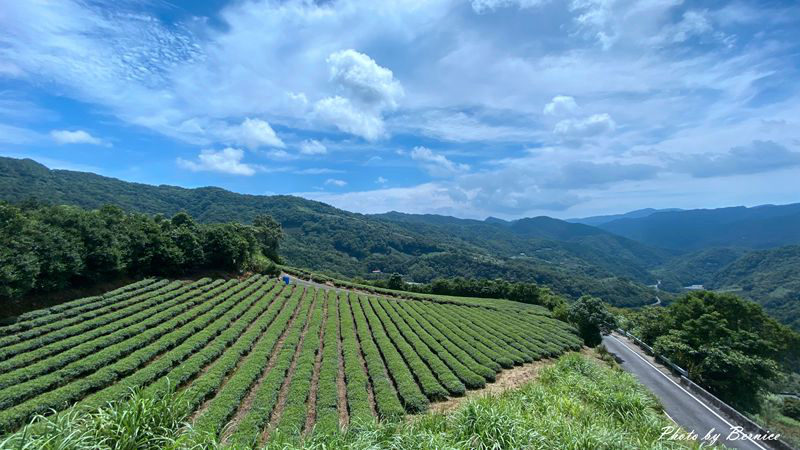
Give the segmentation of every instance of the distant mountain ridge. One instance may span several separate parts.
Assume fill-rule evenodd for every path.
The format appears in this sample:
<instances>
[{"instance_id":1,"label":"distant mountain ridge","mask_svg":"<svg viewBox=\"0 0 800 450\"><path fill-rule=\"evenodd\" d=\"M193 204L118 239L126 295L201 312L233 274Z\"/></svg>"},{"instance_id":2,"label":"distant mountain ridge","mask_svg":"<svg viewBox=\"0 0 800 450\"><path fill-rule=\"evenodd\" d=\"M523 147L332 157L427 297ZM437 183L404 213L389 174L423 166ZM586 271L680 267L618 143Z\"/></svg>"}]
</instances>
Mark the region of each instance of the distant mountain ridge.
<instances>
[{"instance_id":1,"label":"distant mountain ridge","mask_svg":"<svg viewBox=\"0 0 800 450\"><path fill-rule=\"evenodd\" d=\"M618 219L599 225L601 229L653 246L681 251L692 251L714 247L737 247L759 249L800 243L800 203L784 205L765 205L754 207L736 207L659 212L644 217Z\"/></svg>"},{"instance_id":2,"label":"distant mountain ridge","mask_svg":"<svg viewBox=\"0 0 800 450\"><path fill-rule=\"evenodd\" d=\"M676 208L659 209L645 208L620 214L593 216L581 218L566 219L567 222L584 224L586 225L597 226L617 220L622 219L630 219L643 218L659 212L672 212L683 211L682 209Z\"/></svg>"}]
</instances>

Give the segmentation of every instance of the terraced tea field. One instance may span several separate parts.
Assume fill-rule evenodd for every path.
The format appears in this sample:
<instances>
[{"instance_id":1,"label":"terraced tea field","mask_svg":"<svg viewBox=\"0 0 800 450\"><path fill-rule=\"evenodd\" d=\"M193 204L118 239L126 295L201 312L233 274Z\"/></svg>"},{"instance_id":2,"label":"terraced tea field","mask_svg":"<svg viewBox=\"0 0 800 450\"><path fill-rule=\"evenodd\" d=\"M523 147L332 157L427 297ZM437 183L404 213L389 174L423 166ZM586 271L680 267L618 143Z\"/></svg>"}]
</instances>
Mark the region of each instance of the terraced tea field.
<instances>
[{"instance_id":1,"label":"terraced tea field","mask_svg":"<svg viewBox=\"0 0 800 450\"><path fill-rule=\"evenodd\" d=\"M274 430L297 435L314 428L333 428L376 417L384 419L425 411L431 402L459 395L493 381L501 370L580 347L581 342L569 325L550 317L546 309L507 302L482 306L444 298L433 301L396 299L358 292L280 283L276 280L256 275L241 281L203 279L192 282L147 279L97 297L86 298L19 316L14 324L0 327L0 435L17 429L36 415L78 407L97 407L123 398L136 387L154 394L177 388L196 428L220 436L224 442L250 444L266 441Z\"/></svg>"}]
</instances>

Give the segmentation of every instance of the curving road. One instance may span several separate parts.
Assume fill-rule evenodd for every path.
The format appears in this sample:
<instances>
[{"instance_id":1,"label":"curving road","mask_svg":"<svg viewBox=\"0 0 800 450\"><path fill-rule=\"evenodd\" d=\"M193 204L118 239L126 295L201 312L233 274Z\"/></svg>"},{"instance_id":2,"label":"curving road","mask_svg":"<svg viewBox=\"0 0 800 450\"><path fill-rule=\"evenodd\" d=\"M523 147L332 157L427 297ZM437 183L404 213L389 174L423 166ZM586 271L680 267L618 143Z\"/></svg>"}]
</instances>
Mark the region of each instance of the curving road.
<instances>
[{"instance_id":1,"label":"curving road","mask_svg":"<svg viewBox=\"0 0 800 450\"><path fill-rule=\"evenodd\" d=\"M746 450L768 450L768 446L761 442L749 440L726 440L734 424L715 408L688 391L665 369L659 369L654 360L626 338L617 333L603 337L603 343L610 352L617 356L622 368L632 374L652 392L656 395L661 402L668 417L686 430L696 433L698 443L710 432L720 435L717 443L732 448Z\"/></svg>"}]
</instances>

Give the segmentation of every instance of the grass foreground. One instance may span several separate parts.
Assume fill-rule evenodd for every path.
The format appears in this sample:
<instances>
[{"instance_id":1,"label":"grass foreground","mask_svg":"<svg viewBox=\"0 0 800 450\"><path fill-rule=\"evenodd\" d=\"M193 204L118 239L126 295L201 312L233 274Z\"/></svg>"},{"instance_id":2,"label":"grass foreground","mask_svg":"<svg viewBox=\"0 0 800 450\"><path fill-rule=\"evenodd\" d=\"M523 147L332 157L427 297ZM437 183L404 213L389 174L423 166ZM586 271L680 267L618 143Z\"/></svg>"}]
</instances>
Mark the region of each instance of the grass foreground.
<instances>
[{"instance_id":1,"label":"grass foreground","mask_svg":"<svg viewBox=\"0 0 800 450\"><path fill-rule=\"evenodd\" d=\"M541 370L538 378L520 388L497 395L471 399L449 413L429 413L392 421L354 423L345 431L314 431L303 437L281 434L278 429L264 448L273 449L385 448L390 449L522 449L596 449L687 448L687 443L659 440L663 427L672 424L663 413L657 400L630 375L578 353L568 353ZM187 423L188 416L181 415L181 394L151 399L135 392L127 401L109 405L91 414L71 414L37 419L31 424L0 442L0 449L146 449L253 448L242 445L230 446L220 443L213 434L204 434Z\"/></svg>"}]
</instances>

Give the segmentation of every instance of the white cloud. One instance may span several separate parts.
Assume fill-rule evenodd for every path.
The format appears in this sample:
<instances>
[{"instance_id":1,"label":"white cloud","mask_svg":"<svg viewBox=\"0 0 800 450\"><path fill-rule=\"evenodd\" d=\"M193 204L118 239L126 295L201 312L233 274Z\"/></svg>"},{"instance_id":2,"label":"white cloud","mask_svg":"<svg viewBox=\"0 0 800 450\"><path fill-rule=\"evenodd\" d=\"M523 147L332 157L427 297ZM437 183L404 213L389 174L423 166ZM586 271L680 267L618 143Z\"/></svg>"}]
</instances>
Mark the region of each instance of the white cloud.
<instances>
[{"instance_id":1,"label":"white cloud","mask_svg":"<svg viewBox=\"0 0 800 450\"><path fill-rule=\"evenodd\" d=\"M310 139L312 140L305 140L300 143L300 153L306 155L319 155L327 153L327 149L325 145L320 142L316 140Z\"/></svg>"},{"instance_id":2,"label":"white cloud","mask_svg":"<svg viewBox=\"0 0 800 450\"><path fill-rule=\"evenodd\" d=\"M439 177L453 175L467 171L470 167L466 164L455 163L443 155L435 153L426 147L418 146L411 151L411 159L422 162L424 168L430 175Z\"/></svg>"},{"instance_id":3,"label":"white cloud","mask_svg":"<svg viewBox=\"0 0 800 450\"><path fill-rule=\"evenodd\" d=\"M266 152L265 154L268 158L279 161L289 161L298 159L297 155L290 153L282 149L273 149Z\"/></svg>"},{"instance_id":4,"label":"white cloud","mask_svg":"<svg viewBox=\"0 0 800 450\"><path fill-rule=\"evenodd\" d=\"M262 147L270 147L285 148L285 144L277 135L268 122L260 119L255 119L247 118L237 127L232 127L224 132L235 144L247 147L252 150Z\"/></svg>"},{"instance_id":5,"label":"white cloud","mask_svg":"<svg viewBox=\"0 0 800 450\"><path fill-rule=\"evenodd\" d=\"M579 119L566 119L559 122L555 125L554 133L565 138L583 138L595 136L614 130L616 125L613 119L605 112L600 114L594 114L588 117Z\"/></svg>"},{"instance_id":6,"label":"white cloud","mask_svg":"<svg viewBox=\"0 0 800 450\"><path fill-rule=\"evenodd\" d=\"M327 168L308 168L294 171L293 173L300 175L315 175L326 174L341 173L345 172L342 170Z\"/></svg>"},{"instance_id":7,"label":"white cloud","mask_svg":"<svg viewBox=\"0 0 800 450\"><path fill-rule=\"evenodd\" d=\"M688 11L683 14L682 20L675 26L673 37L673 42L683 42L693 36L703 34L714 29L704 13L699 11Z\"/></svg>"},{"instance_id":8,"label":"white cloud","mask_svg":"<svg viewBox=\"0 0 800 450\"><path fill-rule=\"evenodd\" d=\"M562 116L571 114L576 112L579 108L574 98L570 96L557 95L548 103L544 106L543 112L545 115L554 116Z\"/></svg>"},{"instance_id":9,"label":"white cloud","mask_svg":"<svg viewBox=\"0 0 800 450\"><path fill-rule=\"evenodd\" d=\"M472 0L471 3L472 7L476 12L481 13L494 10L505 7L516 6L521 9L529 8L541 5L549 1L550 0Z\"/></svg>"},{"instance_id":10,"label":"white cloud","mask_svg":"<svg viewBox=\"0 0 800 450\"><path fill-rule=\"evenodd\" d=\"M362 137L368 141L375 141L385 136L386 133L383 120L379 114L373 111L364 111L356 107L346 98L336 96L323 99L317 102L314 108L316 118L324 122L329 123L334 125L342 131Z\"/></svg>"},{"instance_id":11,"label":"white cloud","mask_svg":"<svg viewBox=\"0 0 800 450\"><path fill-rule=\"evenodd\" d=\"M50 135L55 142L59 144L85 144L107 146L111 146L111 145L83 130L77 130L73 131L67 130L51 130Z\"/></svg>"},{"instance_id":12,"label":"white cloud","mask_svg":"<svg viewBox=\"0 0 800 450\"><path fill-rule=\"evenodd\" d=\"M222 150L217 151L209 149L202 150L198 157L198 161L191 161L180 158L177 159L178 166L195 172L204 171L210 171L228 174L250 176L256 173L256 169L252 166L242 162L244 155L244 150L228 147Z\"/></svg>"},{"instance_id":13,"label":"white cloud","mask_svg":"<svg viewBox=\"0 0 800 450\"><path fill-rule=\"evenodd\" d=\"M473 114L457 111L430 110L420 113L394 115L389 122L390 127L401 132L420 133L426 136L453 142L475 142L498 141L525 142L534 139L536 133L535 128L527 121L523 124L516 126L505 124L490 124Z\"/></svg>"},{"instance_id":14,"label":"white cloud","mask_svg":"<svg viewBox=\"0 0 800 450\"><path fill-rule=\"evenodd\" d=\"M331 53L326 60L330 67L330 80L335 83L344 96L338 95L321 99L315 104L314 113L318 121L334 125L342 131L362 137L369 141L375 141L387 136L382 115L384 110L391 110L397 108L397 102L404 94L402 86L394 79L392 71L379 65L370 57L353 49Z\"/></svg>"},{"instance_id":15,"label":"white cloud","mask_svg":"<svg viewBox=\"0 0 800 450\"><path fill-rule=\"evenodd\" d=\"M405 94L399 82L394 80L392 71L384 67L379 66L374 60L367 55L351 49L332 53L326 60L329 64L331 80L338 84L348 95L351 100L368 105L393 109L397 107L397 100Z\"/></svg>"},{"instance_id":16,"label":"white cloud","mask_svg":"<svg viewBox=\"0 0 800 450\"><path fill-rule=\"evenodd\" d=\"M382 176L380 176L376 179L376 183L379 184L383 185L387 183L390 181Z\"/></svg>"},{"instance_id":17,"label":"white cloud","mask_svg":"<svg viewBox=\"0 0 800 450\"><path fill-rule=\"evenodd\" d=\"M343 187L347 185L347 182L343 180L330 178L325 181L326 186L327 185L333 185L339 187Z\"/></svg>"}]
</instances>

